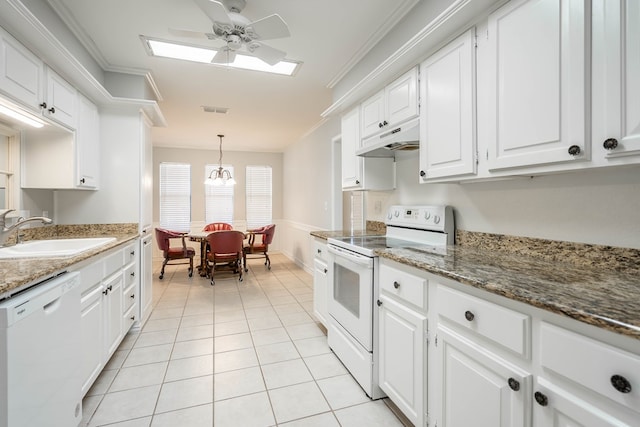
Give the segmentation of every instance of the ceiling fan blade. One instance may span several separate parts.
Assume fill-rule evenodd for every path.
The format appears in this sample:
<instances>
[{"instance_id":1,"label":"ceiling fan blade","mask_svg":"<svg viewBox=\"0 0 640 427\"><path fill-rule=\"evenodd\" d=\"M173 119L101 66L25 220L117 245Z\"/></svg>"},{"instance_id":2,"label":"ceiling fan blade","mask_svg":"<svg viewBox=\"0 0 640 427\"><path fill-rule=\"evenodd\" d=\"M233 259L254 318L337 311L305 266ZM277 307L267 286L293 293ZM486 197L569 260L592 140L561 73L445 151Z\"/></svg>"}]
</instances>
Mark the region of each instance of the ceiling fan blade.
<instances>
[{"instance_id":1,"label":"ceiling fan blade","mask_svg":"<svg viewBox=\"0 0 640 427\"><path fill-rule=\"evenodd\" d=\"M223 4L217 1L213 0L194 0L197 5L209 18L212 22L216 22L233 26L233 24L231 21Z\"/></svg>"},{"instance_id":2,"label":"ceiling fan blade","mask_svg":"<svg viewBox=\"0 0 640 427\"><path fill-rule=\"evenodd\" d=\"M229 64L234 62L236 56L236 52L228 47L225 47L218 50L214 57L212 58L211 63L218 64Z\"/></svg>"},{"instance_id":3,"label":"ceiling fan blade","mask_svg":"<svg viewBox=\"0 0 640 427\"><path fill-rule=\"evenodd\" d=\"M290 35L288 27L284 20L277 14L273 14L264 18L254 21L247 25L248 29L255 35L254 39L260 40L264 40L289 37Z\"/></svg>"},{"instance_id":4,"label":"ceiling fan blade","mask_svg":"<svg viewBox=\"0 0 640 427\"><path fill-rule=\"evenodd\" d=\"M168 32L173 35L179 37L190 38L205 39L212 40L219 38L213 33L208 33L189 30L180 29L168 28Z\"/></svg>"},{"instance_id":5,"label":"ceiling fan blade","mask_svg":"<svg viewBox=\"0 0 640 427\"><path fill-rule=\"evenodd\" d=\"M286 52L279 50L264 44L254 42L247 46L248 50L256 57L260 59L266 63L270 65L274 65L286 57Z\"/></svg>"}]
</instances>

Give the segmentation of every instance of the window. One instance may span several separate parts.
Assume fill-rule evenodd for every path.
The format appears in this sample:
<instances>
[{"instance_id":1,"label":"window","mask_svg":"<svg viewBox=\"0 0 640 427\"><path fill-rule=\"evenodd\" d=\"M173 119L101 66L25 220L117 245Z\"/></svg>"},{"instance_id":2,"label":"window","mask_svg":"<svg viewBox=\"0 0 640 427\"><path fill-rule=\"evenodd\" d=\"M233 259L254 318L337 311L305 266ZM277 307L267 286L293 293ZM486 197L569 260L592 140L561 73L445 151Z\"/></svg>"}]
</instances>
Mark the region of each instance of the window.
<instances>
[{"instance_id":1,"label":"window","mask_svg":"<svg viewBox=\"0 0 640 427\"><path fill-rule=\"evenodd\" d=\"M225 222L233 225L233 217L234 213L233 209L234 189L236 187L231 185L227 186L205 185L205 219L206 223L219 222ZM209 177L213 170L218 169L219 165L205 165L205 176ZM223 168L228 170L234 177L234 171L232 166L223 164Z\"/></svg>"},{"instance_id":2,"label":"window","mask_svg":"<svg viewBox=\"0 0 640 427\"><path fill-rule=\"evenodd\" d=\"M267 225L272 223L272 168L269 166L247 166L246 171L246 212L247 228L251 229Z\"/></svg>"},{"instance_id":3,"label":"window","mask_svg":"<svg viewBox=\"0 0 640 427\"><path fill-rule=\"evenodd\" d=\"M189 231L191 219L191 167L189 164L173 163L163 163L160 163L160 186L159 191L160 195L159 199L160 213L160 227L176 231Z\"/></svg>"}]
</instances>

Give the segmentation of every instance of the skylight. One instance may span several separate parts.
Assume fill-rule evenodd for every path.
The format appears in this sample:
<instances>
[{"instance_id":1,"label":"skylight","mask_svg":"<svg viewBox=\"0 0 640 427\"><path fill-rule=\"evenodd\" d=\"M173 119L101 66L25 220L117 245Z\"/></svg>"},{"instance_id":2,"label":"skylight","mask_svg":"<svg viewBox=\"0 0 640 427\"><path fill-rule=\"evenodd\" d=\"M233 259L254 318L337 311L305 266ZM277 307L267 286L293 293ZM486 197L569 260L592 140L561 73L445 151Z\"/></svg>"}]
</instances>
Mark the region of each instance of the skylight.
<instances>
[{"instance_id":1,"label":"skylight","mask_svg":"<svg viewBox=\"0 0 640 427\"><path fill-rule=\"evenodd\" d=\"M141 36L149 54L153 56L184 60L220 66L266 72L290 76L294 74L300 63L286 60L281 61L272 66L257 58L241 52L237 52L234 61L230 63L218 64L210 63L217 51L217 49L193 46L172 42L152 39Z\"/></svg>"}]
</instances>

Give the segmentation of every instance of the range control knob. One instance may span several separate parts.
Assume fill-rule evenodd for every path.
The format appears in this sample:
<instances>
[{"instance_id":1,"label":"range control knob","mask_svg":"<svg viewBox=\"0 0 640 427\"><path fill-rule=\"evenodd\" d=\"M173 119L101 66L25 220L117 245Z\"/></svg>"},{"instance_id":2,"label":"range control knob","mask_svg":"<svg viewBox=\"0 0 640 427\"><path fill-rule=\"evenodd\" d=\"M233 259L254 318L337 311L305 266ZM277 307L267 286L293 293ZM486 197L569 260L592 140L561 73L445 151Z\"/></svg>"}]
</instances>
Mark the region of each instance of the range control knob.
<instances>
[{"instance_id":1,"label":"range control knob","mask_svg":"<svg viewBox=\"0 0 640 427\"><path fill-rule=\"evenodd\" d=\"M392 215L393 216L391 212L390 211L387 215L387 219L390 219L388 220L392 219Z\"/></svg>"},{"instance_id":2,"label":"range control knob","mask_svg":"<svg viewBox=\"0 0 640 427\"><path fill-rule=\"evenodd\" d=\"M397 219L399 217L400 213L400 211L398 210L396 210L394 211L394 215Z\"/></svg>"},{"instance_id":3,"label":"range control knob","mask_svg":"<svg viewBox=\"0 0 640 427\"><path fill-rule=\"evenodd\" d=\"M435 224L439 224L440 220L440 217L437 215L435 215L434 218L434 222Z\"/></svg>"},{"instance_id":4,"label":"range control knob","mask_svg":"<svg viewBox=\"0 0 640 427\"><path fill-rule=\"evenodd\" d=\"M426 211L424 215L425 220L429 220L431 216L431 213L428 211Z\"/></svg>"}]
</instances>

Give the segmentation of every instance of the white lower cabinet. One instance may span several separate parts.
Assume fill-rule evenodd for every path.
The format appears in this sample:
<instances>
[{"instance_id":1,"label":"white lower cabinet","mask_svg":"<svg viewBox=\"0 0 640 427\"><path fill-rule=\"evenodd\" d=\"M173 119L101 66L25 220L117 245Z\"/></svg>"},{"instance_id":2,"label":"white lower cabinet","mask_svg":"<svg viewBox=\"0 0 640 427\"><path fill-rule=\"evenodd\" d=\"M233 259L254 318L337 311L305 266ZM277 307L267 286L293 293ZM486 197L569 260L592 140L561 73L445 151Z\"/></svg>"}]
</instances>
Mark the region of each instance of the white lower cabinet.
<instances>
[{"instance_id":1,"label":"white lower cabinet","mask_svg":"<svg viewBox=\"0 0 640 427\"><path fill-rule=\"evenodd\" d=\"M608 427L635 426L639 425L640 415L625 415L611 411L604 410L598 406L598 400L590 402L582 399L564 388L542 378L538 378L535 386L533 414L534 427Z\"/></svg>"},{"instance_id":2,"label":"white lower cabinet","mask_svg":"<svg viewBox=\"0 0 640 427\"><path fill-rule=\"evenodd\" d=\"M426 342L425 338L426 322L425 316L404 306L385 296L380 296L379 300L379 386L414 425L419 426L423 424L425 404L425 400Z\"/></svg>"},{"instance_id":3,"label":"white lower cabinet","mask_svg":"<svg viewBox=\"0 0 640 427\"><path fill-rule=\"evenodd\" d=\"M314 271L313 275L314 295L314 316L326 327L328 327L328 290L327 267L328 263L327 252L327 245L325 241L315 238L314 243Z\"/></svg>"},{"instance_id":4,"label":"white lower cabinet","mask_svg":"<svg viewBox=\"0 0 640 427\"><path fill-rule=\"evenodd\" d=\"M123 337L122 306L123 277L121 272L118 272L104 282L103 289L104 299L103 297L104 311L104 334L105 338L104 345L104 353L108 359L116 350Z\"/></svg>"},{"instance_id":5,"label":"white lower cabinet","mask_svg":"<svg viewBox=\"0 0 640 427\"><path fill-rule=\"evenodd\" d=\"M426 419L427 351L427 281L417 274L417 270L382 259L380 263L379 282L380 294L377 301L379 311L378 330L378 370L379 386L410 421L417 426L424 426Z\"/></svg>"},{"instance_id":6,"label":"white lower cabinet","mask_svg":"<svg viewBox=\"0 0 640 427\"><path fill-rule=\"evenodd\" d=\"M503 427L525 427L530 425L530 399L532 375L495 355L471 340L441 325L437 329L437 367L438 377L433 379L441 394L433 400L439 399L440 405L435 410L440 413L438 426L457 427L480 426Z\"/></svg>"},{"instance_id":7,"label":"white lower cabinet","mask_svg":"<svg viewBox=\"0 0 640 427\"><path fill-rule=\"evenodd\" d=\"M137 318L139 285L138 277L137 242L114 250L104 255L98 255L94 261L79 268L81 284L81 323L80 327L82 340L82 363L80 367L82 379L82 396L86 394Z\"/></svg>"},{"instance_id":8,"label":"white lower cabinet","mask_svg":"<svg viewBox=\"0 0 640 427\"><path fill-rule=\"evenodd\" d=\"M379 270L378 325L379 386L414 425L445 427L581 427L640 426L640 340L626 337L481 290L381 257Z\"/></svg>"}]
</instances>

